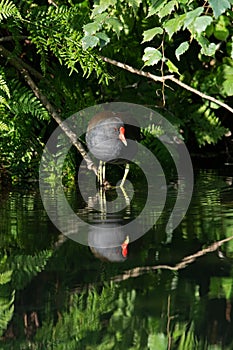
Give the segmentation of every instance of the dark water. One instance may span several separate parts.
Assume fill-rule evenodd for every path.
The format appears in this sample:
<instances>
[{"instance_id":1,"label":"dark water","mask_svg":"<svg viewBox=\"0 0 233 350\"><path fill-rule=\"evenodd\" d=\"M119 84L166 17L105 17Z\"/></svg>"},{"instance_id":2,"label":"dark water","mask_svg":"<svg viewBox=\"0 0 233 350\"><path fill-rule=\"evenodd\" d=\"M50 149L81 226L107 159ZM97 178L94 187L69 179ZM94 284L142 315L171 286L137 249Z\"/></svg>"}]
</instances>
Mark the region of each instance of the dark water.
<instances>
[{"instance_id":1,"label":"dark water","mask_svg":"<svg viewBox=\"0 0 233 350\"><path fill-rule=\"evenodd\" d=\"M105 206L105 201L96 194L84 200L74 188L65 190L67 199L74 210L79 214L83 221L92 224L92 229L80 228L78 232L71 231L70 237L78 240L81 235L92 248L78 243L62 235L49 219L44 209L38 189L29 187L14 189L1 188L0 227L0 262L0 349L148 349L152 350L169 349L233 349L233 238L233 184L232 169L227 168L220 170L196 170L193 198L187 213L178 227L174 229L165 230L176 196L176 186L171 185L167 195L166 207L157 221L161 207L151 206L139 224L143 226L145 222L152 226L148 232L138 239L133 241L133 232L124 232L123 223L133 221L144 207L146 201L144 186L137 184L136 193L130 202L131 192L121 195L122 202L127 203L123 208L119 207L119 213L105 216L99 215L94 208L95 204ZM110 248L106 249L109 244L109 236L99 239L103 229L103 223L112 229L114 242ZM128 234L130 240L127 257L123 257L121 246ZM116 191L107 193L107 200L116 200ZM47 201L53 202L53 198L48 196ZM113 207L120 205L112 201ZM120 246L115 247L117 239Z\"/></svg>"}]
</instances>

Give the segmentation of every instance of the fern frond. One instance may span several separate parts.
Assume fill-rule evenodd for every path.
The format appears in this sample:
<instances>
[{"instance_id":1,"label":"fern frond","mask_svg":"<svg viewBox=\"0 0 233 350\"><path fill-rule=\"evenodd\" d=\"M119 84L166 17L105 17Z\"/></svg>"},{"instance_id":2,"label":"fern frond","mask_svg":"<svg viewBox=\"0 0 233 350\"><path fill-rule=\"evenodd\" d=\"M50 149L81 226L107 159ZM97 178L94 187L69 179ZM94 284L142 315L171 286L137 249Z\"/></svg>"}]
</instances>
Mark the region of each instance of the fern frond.
<instances>
[{"instance_id":1,"label":"fern frond","mask_svg":"<svg viewBox=\"0 0 233 350\"><path fill-rule=\"evenodd\" d=\"M42 104L35 96L33 92L18 82L13 82L12 87L12 102L13 102L10 106L11 108L11 112L15 114L16 115L29 114L36 118L40 120L49 120L50 118L48 111L45 108Z\"/></svg>"},{"instance_id":2,"label":"fern frond","mask_svg":"<svg viewBox=\"0 0 233 350\"><path fill-rule=\"evenodd\" d=\"M0 307L0 337L2 336L8 325L13 316L14 311L15 291L14 291L10 294L11 293L6 293L6 295L2 296L1 296ZM2 294L3 291L1 289L1 294Z\"/></svg>"},{"instance_id":3,"label":"fern frond","mask_svg":"<svg viewBox=\"0 0 233 350\"><path fill-rule=\"evenodd\" d=\"M9 99L10 97L10 91L6 82L3 75L1 73L0 75L0 90L1 90L6 94Z\"/></svg>"},{"instance_id":4,"label":"fern frond","mask_svg":"<svg viewBox=\"0 0 233 350\"><path fill-rule=\"evenodd\" d=\"M105 63L100 60L99 57L89 50L83 50L81 40L83 36L82 23L80 23L80 6L76 6L68 7L64 5L58 8L50 7L46 11L44 9L30 13L30 17L28 17L28 25L29 37L31 41L36 47L38 52L41 56L41 67L44 72L47 70L47 63L51 57L51 51L56 58L57 58L61 65L65 65L70 70L70 74L74 71L79 72L80 66L85 76L88 77L94 71L100 82L104 80L106 81L110 80L110 76L105 69Z\"/></svg>"},{"instance_id":5,"label":"fern frond","mask_svg":"<svg viewBox=\"0 0 233 350\"><path fill-rule=\"evenodd\" d=\"M8 131L8 127L4 122L0 121L0 129L1 133L3 131Z\"/></svg>"},{"instance_id":6,"label":"fern frond","mask_svg":"<svg viewBox=\"0 0 233 350\"><path fill-rule=\"evenodd\" d=\"M13 2L14 1L8 0L2 0L0 3L0 21L2 21L10 17L21 18L20 12L19 12L17 8Z\"/></svg>"}]
</instances>

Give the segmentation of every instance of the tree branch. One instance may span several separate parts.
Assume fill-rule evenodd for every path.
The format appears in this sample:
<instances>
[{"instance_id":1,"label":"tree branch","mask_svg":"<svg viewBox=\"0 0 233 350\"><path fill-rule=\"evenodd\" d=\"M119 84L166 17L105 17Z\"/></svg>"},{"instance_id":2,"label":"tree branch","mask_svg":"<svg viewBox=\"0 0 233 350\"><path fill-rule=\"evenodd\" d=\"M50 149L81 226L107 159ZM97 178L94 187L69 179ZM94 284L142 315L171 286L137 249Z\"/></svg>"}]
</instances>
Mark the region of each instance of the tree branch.
<instances>
[{"instance_id":1,"label":"tree branch","mask_svg":"<svg viewBox=\"0 0 233 350\"><path fill-rule=\"evenodd\" d=\"M27 69L25 69L25 65L22 64L22 60L18 58L13 58L11 52L7 50L2 46L0 44L0 55L8 59L9 59L10 64L19 70L26 82L30 87L35 95L41 102L48 111L52 117L57 123L69 138L74 146L75 146L82 156L86 162L88 169L92 170L97 175L97 169L95 165L83 147L83 146L77 139L76 135L62 120L51 103L48 100L46 96L42 94L42 93L37 86L30 76Z\"/></svg>"},{"instance_id":2,"label":"tree branch","mask_svg":"<svg viewBox=\"0 0 233 350\"><path fill-rule=\"evenodd\" d=\"M13 56L12 52L11 52L6 49L1 45L0 44L0 49L3 57L7 58L8 62L10 62L10 64L14 65L14 61L15 63L17 61L21 67L23 67L29 71L35 78L40 79L38 80L44 79L43 75L35 69L18 57L13 57ZM12 37L5 37L5 39L10 38L12 39ZM13 63L11 62L13 59ZM3 37L2 39L4 39ZM1 39L0 41L1 43Z\"/></svg>"},{"instance_id":3,"label":"tree branch","mask_svg":"<svg viewBox=\"0 0 233 350\"><path fill-rule=\"evenodd\" d=\"M23 36L19 35L20 36L14 36L16 37L11 36L7 36L3 37L0 38L0 42L2 42L13 41L15 37L16 38L20 40L28 39L27 38L27 36Z\"/></svg>"},{"instance_id":4,"label":"tree branch","mask_svg":"<svg viewBox=\"0 0 233 350\"><path fill-rule=\"evenodd\" d=\"M106 62L121 68L135 74L145 77L154 81L160 82L163 83L168 80L169 80L180 86L185 89L199 96L204 99L208 100L215 103L220 106L228 110L232 113L233 113L233 108L230 107L230 106L223 102L217 99L199 91L197 89L193 88L177 79L172 75L168 75L161 77L162 76L157 76L148 72L141 70L136 69L128 65L106 57L101 56L101 59Z\"/></svg>"}]
</instances>

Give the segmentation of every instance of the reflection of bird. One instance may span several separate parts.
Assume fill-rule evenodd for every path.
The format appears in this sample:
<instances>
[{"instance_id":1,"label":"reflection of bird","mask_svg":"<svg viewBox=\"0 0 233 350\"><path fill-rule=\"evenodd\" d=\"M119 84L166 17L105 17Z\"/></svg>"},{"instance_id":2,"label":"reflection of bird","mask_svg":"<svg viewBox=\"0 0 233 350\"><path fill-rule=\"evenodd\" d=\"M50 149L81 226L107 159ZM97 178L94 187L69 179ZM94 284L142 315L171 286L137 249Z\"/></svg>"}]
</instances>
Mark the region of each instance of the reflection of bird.
<instances>
[{"instance_id":1,"label":"reflection of bird","mask_svg":"<svg viewBox=\"0 0 233 350\"><path fill-rule=\"evenodd\" d=\"M122 262L127 259L128 251L129 237L125 233L122 226L114 220L114 221L107 219L105 220L90 226L88 234L88 243L93 254L98 258L102 260L105 260L113 262Z\"/></svg>"},{"instance_id":2,"label":"reflection of bird","mask_svg":"<svg viewBox=\"0 0 233 350\"><path fill-rule=\"evenodd\" d=\"M89 122L86 135L86 140L89 151L98 159L100 160L99 173L99 182L102 187L105 183L105 162L117 163L122 162L126 163L125 173L121 182L120 186L123 186L129 170L129 166L128 161L133 158L137 151L137 146L134 140L139 141L141 137L140 128L132 117L127 115L124 113L115 113L111 111L104 111L96 114Z\"/></svg>"}]
</instances>

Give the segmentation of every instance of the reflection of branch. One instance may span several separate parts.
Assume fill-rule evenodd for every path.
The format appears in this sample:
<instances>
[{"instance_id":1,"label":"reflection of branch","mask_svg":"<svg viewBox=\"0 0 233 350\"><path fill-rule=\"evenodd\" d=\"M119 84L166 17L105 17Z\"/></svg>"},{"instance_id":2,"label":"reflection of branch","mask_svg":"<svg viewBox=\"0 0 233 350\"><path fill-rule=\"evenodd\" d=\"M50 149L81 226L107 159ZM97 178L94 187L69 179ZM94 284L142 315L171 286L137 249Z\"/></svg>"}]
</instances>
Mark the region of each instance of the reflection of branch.
<instances>
[{"instance_id":1,"label":"reflection of branch","mask_svg":"<svg viewBox=\"0 0 233 350\"><path fill-rule=\"evenodd\" d=\"M177 271L184 268L188 265L195 261L198 258L210 252L212 252L216 250L223 244L233 239L233 235L222 240L216 242L212 244L208 247L203 249L192 255L187 256L183 258L181 262L180 262L174 266L166 265L157 265L153 266L137 267L133 269L125 271L123 275L118 275L112 278L113 281L120 281L125 280L132 277L137 277L141 275L146 272L149 272L155 270L162 269L166 269L174 271Z\"/></svg>"},{"instance_id":2,"label":"reflection of branch","mask_svg":"<svg viewBox=\"0 0 233 350\"><path fill-rule=\"evenodd\" d=\"M101 57L102 60L116 66L126 70L134 74L140 75L152 80L157 81L164 83L166 79L167 80L173 81L174 83L191 92L199 96L204 99L208 100L217 104L218 105L223 107L233 113L233 108L221 101L213 97L201 92L194 88L184 83L177 79L172 75L161 76L157 76L148 72L141 70L136 69L131 66L128 65L106 57Z\"/></svg>"}]
</instances>

